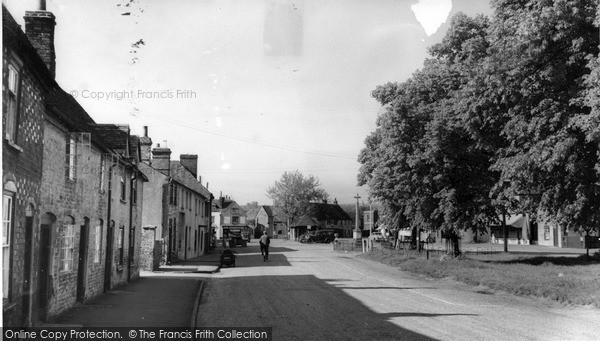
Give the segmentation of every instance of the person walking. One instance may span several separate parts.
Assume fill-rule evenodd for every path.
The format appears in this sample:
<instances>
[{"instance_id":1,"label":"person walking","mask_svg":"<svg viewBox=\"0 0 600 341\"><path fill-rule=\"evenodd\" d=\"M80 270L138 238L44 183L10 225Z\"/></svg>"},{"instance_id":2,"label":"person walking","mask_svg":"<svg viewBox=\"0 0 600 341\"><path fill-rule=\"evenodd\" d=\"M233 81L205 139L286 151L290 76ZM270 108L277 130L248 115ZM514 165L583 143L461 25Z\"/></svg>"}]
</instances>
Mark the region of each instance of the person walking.
<instances>
[{"instance_id":1,"label":"person walking","mask_svg":"<svg viewBox=\"0 0 600 341\"><path fill-rule=\"evenodd\" d=\"M259 240L260 247L261 251L261 253L263 256L263 261L268 261L269 250L270 240L269 236L267 235L267 231L265 230Z\"/></svg>"}]
</instances>

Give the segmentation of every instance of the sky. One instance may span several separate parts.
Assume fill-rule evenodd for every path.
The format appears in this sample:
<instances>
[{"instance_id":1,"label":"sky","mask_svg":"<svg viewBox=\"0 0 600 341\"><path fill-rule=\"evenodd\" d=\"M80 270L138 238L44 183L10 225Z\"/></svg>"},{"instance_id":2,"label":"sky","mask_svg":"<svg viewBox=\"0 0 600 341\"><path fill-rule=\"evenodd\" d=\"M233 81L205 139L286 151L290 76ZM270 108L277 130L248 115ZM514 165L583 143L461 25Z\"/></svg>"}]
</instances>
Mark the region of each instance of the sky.
<instances>
[{"instance_id":1,"label":"sky","mask_svg":"<svg viewBox=\"0 0 600 341\"><path fill-rule=\"evenodd\" d=\"M172 160L178 160L180 154L198 154L198 172L202 181L215 196L228 195L241 205L254 201L266 206L273 203L265 193L284 172L298 170L303 174L316 176L329 196L341 203L353 203L358 193L361 202L368 202L368 188L357 186L358 156L366 138L375 128L376 117L383 110L370 95L377 85L404 80L423 65L427 47L441 41L451 16L459 11L471 15L492 13L486 0L312 0L300 1L278 0L173 0L46 0L46 6L55 16L56 80L66 92L70 92L98 123L130 124L132 134L142 135L145 125L154 143L172 149ZM16 20L23 25L24 10L36 9L39 0L3 0Z\"/></svg>"}]
</instances>

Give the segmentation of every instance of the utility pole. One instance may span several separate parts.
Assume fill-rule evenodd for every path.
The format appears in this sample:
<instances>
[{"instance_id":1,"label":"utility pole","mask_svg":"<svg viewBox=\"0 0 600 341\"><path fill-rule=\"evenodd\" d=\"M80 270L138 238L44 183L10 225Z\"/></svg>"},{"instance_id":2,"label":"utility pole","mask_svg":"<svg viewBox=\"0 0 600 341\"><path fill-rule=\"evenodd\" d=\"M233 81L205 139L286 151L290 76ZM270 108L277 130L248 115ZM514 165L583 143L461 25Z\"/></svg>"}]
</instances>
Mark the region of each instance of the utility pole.
<instances>
[{"instance_id":1,"label":"utility pole","mask_svg":"<svg viewBox=\"0 0 600 341\"><path fill-rule=\"evenodd\" d=\"M502 216L503 220L503 230L504 248L504 252L508 252L508 234L506 220L506 208L503 206Z\"/></svg>"},{"instance_id":2,"label":"utility pole","mask_svg":"<svg viewBox=\"0 0 600 341\"><path fill-rule=\"evenodd\" d=\"M361 198L358 194L354 197L356 200L356 211L355 228L353 232L353 238L356 240L360 240L361 238L361 231L359 227L359 199Z\"/></svg>"}]
</instances>

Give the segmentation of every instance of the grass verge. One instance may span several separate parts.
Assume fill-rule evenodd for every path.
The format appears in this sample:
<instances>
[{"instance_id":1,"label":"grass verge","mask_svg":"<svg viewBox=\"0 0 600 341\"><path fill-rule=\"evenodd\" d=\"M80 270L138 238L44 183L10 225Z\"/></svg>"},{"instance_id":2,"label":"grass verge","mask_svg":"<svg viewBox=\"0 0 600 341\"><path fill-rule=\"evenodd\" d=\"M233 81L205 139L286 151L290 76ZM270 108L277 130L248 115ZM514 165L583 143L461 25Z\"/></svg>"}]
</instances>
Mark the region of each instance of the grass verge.
<instances>
[{"instance_id":1,"label":"grass verge","mask_svg":"<svg viewBox=\"0 0 600 341\"><path fill-rule=\"evenodd\" d=\"M502 291L521 296L526 296L544 299L565 304L582 305L589 305L600 309L600 257L595 257L590 260L579 257L528 256L523 254L513 255L509 254L479 255L466 256L459 259L449 259L441 260L439 256L429 260L416 253L393 254L376 252L357 255L363 258L397 267L401 270L423 275L434 279L447 278L466 283L475 287L474 291L488 294L497 291Z\"/></svg>"}]
</instances>

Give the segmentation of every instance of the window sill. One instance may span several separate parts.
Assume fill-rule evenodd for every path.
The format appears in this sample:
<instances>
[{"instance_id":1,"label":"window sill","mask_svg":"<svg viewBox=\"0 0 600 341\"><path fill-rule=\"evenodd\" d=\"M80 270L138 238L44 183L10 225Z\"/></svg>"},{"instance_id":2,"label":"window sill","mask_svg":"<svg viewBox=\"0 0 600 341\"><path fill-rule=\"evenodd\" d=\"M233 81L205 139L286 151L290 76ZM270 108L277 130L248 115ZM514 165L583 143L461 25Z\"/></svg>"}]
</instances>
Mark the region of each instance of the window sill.
<instances>
[{"instance_id":1,"label":"window sill","mask_svg":"<svg viewBox=\"0 0 600 341\"><path fill-rule=\"evenodd\" d=\"M7 144L15 150L22 154L23 151L24 150L11 139L9 139L5 137L5 140Z\"/></svg>"},{"instance_id":2,"label":"window sill","mask_svg":"<svg viewBox=\"0 0 600 341\"><path fill-rule=\"evenodd\" d=\"M120 199L120 201L122 204L126 204L128 202L126 200Z\"/></svg>"}]
</instances>

